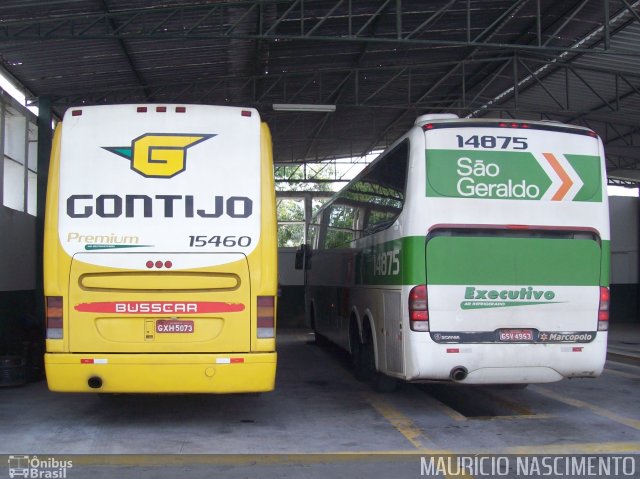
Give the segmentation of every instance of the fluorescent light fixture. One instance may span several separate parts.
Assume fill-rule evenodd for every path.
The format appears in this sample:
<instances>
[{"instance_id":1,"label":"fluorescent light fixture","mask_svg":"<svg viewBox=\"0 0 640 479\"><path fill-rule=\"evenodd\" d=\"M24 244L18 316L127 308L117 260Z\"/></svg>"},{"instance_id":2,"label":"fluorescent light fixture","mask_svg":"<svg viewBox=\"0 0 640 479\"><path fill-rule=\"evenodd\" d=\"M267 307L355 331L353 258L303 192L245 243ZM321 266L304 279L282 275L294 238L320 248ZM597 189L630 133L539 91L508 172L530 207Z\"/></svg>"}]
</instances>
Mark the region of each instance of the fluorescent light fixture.
<instances>
[{"instance_id":1,"label":"fluorescent light fixture","mask_svg":"<svg viewBox=\"0 0 640 479\"><path fill-rule=\"evenodd\" d=\"M336 105L324 104L273 104L273 111L286 111L309 112L334 112L336 109Z\"/></svg>"}]
</instances>

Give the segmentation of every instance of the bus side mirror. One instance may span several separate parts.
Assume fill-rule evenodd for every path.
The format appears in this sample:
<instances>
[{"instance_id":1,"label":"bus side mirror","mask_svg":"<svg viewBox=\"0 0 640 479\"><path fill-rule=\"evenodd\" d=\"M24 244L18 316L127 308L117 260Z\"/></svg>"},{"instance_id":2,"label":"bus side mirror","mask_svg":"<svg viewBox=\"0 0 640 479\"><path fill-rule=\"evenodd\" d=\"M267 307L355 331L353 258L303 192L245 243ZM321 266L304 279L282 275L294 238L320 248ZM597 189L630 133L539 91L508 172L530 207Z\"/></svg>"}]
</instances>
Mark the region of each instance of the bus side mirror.
<instances>
[{"instance_id":1,"label":"bus side mirror","mask_svg":"<svg viewBox=\"0 0 640 479\"><path fill-rule=\"evenodd\" d=\"M301 244L299 249L296 251L295 260L295 269L300 270L305 269L305 265L310 257L310 249L309 245L305 244Z\"/></svg>"}]
</instances>

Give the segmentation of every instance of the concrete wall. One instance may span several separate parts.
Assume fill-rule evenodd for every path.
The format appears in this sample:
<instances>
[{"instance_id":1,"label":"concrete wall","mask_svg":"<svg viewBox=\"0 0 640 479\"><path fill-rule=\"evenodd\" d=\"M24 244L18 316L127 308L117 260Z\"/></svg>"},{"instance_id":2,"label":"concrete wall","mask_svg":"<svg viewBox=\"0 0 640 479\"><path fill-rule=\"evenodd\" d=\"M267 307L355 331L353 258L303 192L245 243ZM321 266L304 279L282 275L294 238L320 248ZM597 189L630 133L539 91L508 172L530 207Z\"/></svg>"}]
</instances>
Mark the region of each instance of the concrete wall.
<instances>
[{"instance_id":1,"label":"concrete wall","mask_svg":"<svg viewBox=\"0 0 640 479\"><path fill-rule=\"evenodd\" d=\"M638 292L639 266L639 252L640 200L636 197L623 197L611 196L609 200L610 210L611 244L612 253L611 264L611 322L636 322L640 321Z\"/></svg>"},{"instance_id":2,"label":"concrete wall","mask_svg":"<svg viewBox=\"0 0 640 479\"><path fill-rule=\"evenodd\" d=\"M35 262L36 244L35 217L0 205L0 291L35 290L36 271Z\"/></svg>"},{"instance_id":3,"label":"concrete wall","mask_svg":"<svg viewBox=\"0 0 640 479\"><path fill-rule=\"evenodd\" d=\"M633 284L638 283L638 273L639 259L638 255L639 243L639 220L640 210L638 197L618 197L614 196L609 198L612 258L612 275L611 282L615 284Z\"/></svg>"}]
</instances>

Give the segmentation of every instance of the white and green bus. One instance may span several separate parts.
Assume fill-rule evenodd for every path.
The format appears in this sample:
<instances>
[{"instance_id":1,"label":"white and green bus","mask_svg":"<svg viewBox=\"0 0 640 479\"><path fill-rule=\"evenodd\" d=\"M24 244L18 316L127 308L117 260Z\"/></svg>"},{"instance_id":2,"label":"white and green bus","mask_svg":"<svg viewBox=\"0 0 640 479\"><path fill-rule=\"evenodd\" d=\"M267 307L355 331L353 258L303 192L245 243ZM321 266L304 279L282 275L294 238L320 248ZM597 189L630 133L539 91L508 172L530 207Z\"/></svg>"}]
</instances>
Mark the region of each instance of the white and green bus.
<instances>
[{"instance_id":1,"label":"white and green bus","mask_svg":"<svg viewBox=\"0 0 640 479\"><path fill-rule=\"evenodd\" d=\"M304 250L306 320L320 338L328 339L351 353L357 377L374 379L379 388L391 388L397 381L447 380L470 384L522 384L551 382L567 378L599 376L605 362L608 326L610 243L603 144L590 129L553 122L459 119L453 114L419 116L414 126L319 210L309 225L309 244Z\"/></svg>"}]
</instances>

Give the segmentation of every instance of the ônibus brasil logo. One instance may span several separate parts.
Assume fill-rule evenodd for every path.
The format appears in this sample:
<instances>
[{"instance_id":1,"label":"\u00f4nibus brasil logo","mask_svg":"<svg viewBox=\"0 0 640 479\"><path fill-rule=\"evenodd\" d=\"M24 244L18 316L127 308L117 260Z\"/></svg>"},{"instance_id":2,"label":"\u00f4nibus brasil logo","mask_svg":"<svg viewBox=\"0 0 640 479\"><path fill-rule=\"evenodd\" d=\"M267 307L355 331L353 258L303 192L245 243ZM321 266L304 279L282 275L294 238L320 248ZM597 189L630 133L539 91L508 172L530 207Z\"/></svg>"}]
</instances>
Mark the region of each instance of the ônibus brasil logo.
<instances>
[{"instance_id":1,"label":"\u00f4nibus brasil logo","mask_svg":"<svg viewBox=\"0 0 640 479\"><path fill-rule=\"evenodd\" d=\"M551 290L536 290L531 286L518 289L503 289L499 290L495 289L490 290L477 288L469 285L465 290L464 300L460 305L463 310L497 308L537 305L557 303L560 301L553 301L556 297L556 293Z\"/></svg>"},{"instance_id":2,"label":"\u00f4nibus brasil logo","mask_svg":"<svg viewBox=\"0 0 640 479\"><path fill-rule=\"evenodd\" d=\"M187 149L217 135L214 134L178 134L146 133L132 140L130 146L118 147L102 147L106 150L131 161L131 169L145 177L154 178L170 178L184 171L186 166Z\"/></svg>"}]
</instances>

